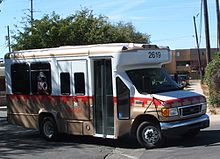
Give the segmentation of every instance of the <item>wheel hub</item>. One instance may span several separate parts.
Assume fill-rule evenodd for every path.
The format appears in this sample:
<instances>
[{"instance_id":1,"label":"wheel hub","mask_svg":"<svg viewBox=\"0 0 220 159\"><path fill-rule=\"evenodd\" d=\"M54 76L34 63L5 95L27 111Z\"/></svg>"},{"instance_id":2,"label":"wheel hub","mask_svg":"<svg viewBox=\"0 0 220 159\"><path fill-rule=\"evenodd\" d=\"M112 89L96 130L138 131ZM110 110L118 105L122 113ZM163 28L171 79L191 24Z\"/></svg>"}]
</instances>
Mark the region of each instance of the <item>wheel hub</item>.
<instances>
[{"instance_id":1,"label":"wheel hub","mask_svg":"<svg viewBox=\"0 0 220 159\"><path fill-rule=\"evenodd\" d=\"M45 122L44 127L44 132L47 137L51 138L54 133L54 128L52 124L53 123L47 122Z\"/></svg>"},{"instance_id":2,"label":"wheel hub","mask_svg":"<svg viewBox=\"0 0 220 159\"><path fill-rule=\"evenodd\" d=\"M152 128L147 128L147 129L142 132L144 132L143 135L144 140L148 143L152 144L156 143L159 139L159 133L157 132L158 131Z\"/></svg>"}]
</instances>

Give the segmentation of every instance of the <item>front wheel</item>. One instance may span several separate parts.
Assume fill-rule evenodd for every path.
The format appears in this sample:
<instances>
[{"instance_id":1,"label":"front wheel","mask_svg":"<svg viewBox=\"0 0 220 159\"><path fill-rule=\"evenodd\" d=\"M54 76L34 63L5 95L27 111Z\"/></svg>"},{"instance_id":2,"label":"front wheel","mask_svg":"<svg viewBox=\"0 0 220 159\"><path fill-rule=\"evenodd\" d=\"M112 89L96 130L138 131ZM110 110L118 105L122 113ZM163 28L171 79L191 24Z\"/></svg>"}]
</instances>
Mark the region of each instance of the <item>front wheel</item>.
<instances>
[{"instance_id":1,"label":"front wheel","mask_svg":"<svg viewBox=\"0 0 220 159\"><path fill-rule=\"evenodd\" d=\"M45 117L41 120L40 125L40 132L41 136L45 138L46 140L51 141L55 140L57 137L58 133L56 123L52 117L48 116L49 117Z\"/></svg>"},{"instance_id":2,"label":"front wheel","mask_svg":"<svg viewBox=\"0 0 220 159\"><path fill-rule=\"evenodd\" d=\"M163 140L161 131L159 127L152 123L148 122L144 122L142 123L138 126L137 133L137 138L138 142L146 148L148 149L150 148L154 148L160 146L162 144L162 140Z\"/></svg>"}]
</instances>

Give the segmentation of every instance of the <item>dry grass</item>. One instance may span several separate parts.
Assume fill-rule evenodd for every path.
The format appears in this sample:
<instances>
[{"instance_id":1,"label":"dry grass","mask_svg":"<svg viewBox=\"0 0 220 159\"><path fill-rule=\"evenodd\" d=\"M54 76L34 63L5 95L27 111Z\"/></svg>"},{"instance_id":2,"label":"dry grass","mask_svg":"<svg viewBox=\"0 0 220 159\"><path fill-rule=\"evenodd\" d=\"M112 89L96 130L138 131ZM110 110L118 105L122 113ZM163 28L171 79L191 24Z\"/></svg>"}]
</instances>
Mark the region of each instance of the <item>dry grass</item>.
<instances>
[{"instance_id":1,"label":"dry grass","mask_svg":"<svg viewBox=\"0 0 220 159\"><path fill-rule=\"evenodd\" d=\"M210 115L215 115L220 114L220 108L213 107L209 107L208 113L212 114Z\"/></svg>"},{"instance_id":2,"label":"dry grass","mask_svg":"<svg viewBox=\"0 0 220 159\"><path fill-rule=\"evenodd\" d=\"M208 85L204 84L201 84L201 87L203 91L203 93L205 96L209 96L209 92Z\"/></svg>"}]
</instances>

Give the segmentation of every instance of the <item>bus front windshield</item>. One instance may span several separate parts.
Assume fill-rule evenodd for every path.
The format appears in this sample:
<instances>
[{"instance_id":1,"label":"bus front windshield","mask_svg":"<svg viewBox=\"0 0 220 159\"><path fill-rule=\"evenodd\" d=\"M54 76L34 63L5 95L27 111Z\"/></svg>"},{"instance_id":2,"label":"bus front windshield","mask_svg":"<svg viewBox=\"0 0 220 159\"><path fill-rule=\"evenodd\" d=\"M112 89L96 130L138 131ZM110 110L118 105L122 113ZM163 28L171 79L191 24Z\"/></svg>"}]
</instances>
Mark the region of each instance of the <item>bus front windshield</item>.
<instances>
[{"instance_id":1,"label":"bus front windshield","mask_svg":"<svg viewBox=\"0 0 220 159\"><path fill-rule=\"evenodd\" d=\"M139 93L144 94L149 94L166 92L171 91L179 90L181 89L176 82L172 80L170 76L168 75L164 69L160 68L143 68L145 69L140 69L130 70L126 71L127 74Z\"/></svg>"}]
</instances>

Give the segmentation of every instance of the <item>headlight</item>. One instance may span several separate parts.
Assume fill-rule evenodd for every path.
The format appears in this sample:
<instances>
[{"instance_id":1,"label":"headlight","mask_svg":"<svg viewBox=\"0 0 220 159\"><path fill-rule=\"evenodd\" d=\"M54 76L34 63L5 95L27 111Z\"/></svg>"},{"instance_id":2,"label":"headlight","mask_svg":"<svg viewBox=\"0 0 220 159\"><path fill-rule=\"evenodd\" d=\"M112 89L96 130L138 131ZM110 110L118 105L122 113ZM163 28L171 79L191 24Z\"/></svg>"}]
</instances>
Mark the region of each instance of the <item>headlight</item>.
<instances>
[{"instance_id":1,"label":"headlight","mask_svg":"<svg viewBox=\"0 0 220 159\"><path fill-rule=\"evenodd\" d=\"M205 103L203 103L201 109L202 111L207 109L207 104Z\"/></svg>"},{"instance_id":2,"label":"headlight","mask_svg":"<svg viewBox=\"0 0 220 159\"><path fill-rule=\"evenodd\" d=\"M178 115L178 109L176 108L162 108L161 111L162 111L162 115L165 117L176 116Z\"/></svg>"}]
</instances>

